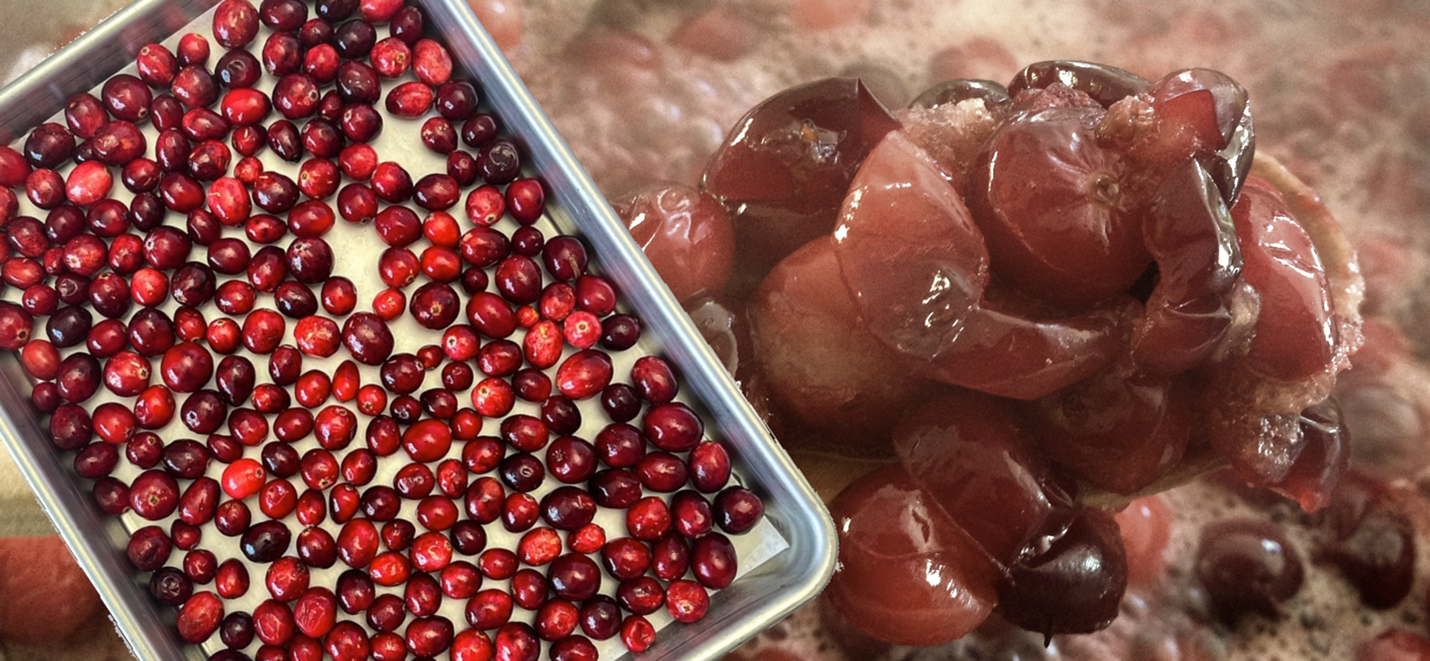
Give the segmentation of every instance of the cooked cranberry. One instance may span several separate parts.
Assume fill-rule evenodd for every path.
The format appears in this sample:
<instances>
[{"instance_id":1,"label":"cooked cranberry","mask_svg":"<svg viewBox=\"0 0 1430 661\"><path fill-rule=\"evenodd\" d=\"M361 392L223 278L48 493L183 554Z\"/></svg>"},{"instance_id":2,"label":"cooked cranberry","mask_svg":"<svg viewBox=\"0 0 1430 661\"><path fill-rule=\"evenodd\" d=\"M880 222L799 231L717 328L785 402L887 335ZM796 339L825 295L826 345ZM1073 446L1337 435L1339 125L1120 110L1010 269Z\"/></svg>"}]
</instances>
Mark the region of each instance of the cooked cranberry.
<instances>
[{"instance_id":1,"label":"cooked cranberry","mask_svg":"<svg viewBox=\"0 0 1430 661\"><path fill-rule=\"evenodd\" d=\"M1304 573L1300 558L1279 529L1271 523L1247 521L1224 521L1205 527L1198 550L1197 574L1221 616L1230 620L1246 612L1259 612L1272 617L1282 615L1283 609L1280 604L1300 589Z\"/></svg>"},{"instance_id":2,"label":"cooked cranberry","mask_svg":"<svg viewBox=\"0 0 1430 661\"><path fill-rule=\"evenodd\" d=\"M174 478L163 471L147 470L133 480L129 495L129 504L137 514L150 521L160 520L172 514L178 505L179 497L178 485Z\"/></svg>"}]
</instances>

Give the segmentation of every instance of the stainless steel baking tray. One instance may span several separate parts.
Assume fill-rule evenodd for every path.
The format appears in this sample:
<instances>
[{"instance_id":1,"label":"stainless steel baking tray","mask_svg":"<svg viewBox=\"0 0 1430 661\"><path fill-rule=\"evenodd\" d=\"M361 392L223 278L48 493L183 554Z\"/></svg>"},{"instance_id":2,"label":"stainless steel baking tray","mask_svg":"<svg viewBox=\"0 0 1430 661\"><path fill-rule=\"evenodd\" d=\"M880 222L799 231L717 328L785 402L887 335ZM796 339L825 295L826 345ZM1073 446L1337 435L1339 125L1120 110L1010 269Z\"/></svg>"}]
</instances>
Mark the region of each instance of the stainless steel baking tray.
<instances>
[{"instance_id":1,"label":"stainless steel baking tray","mask_svg":"<svg viewBox=\"0 0 1430 661\"><path fill-rule=\"evenodd\" d=\"M458 64L479 84L485 106L498 115L524 149L530 169L542 176L551 194L548 216L559 230L583 235L593 249L592 263L623 292L623 305L638 315L646 325L645 339L676 364L683 376L684 389L705 414L708 437L723 439L735 454L737 479L764 496L770 533L782 540L770 557L713 597L709 617L694 625L664 627L655 646L639 657L652 661L716 659L815 596L831 575L835 561L834 528L819 499L756 415L511 67L463 0L415 0L426 11L428 30L444 39ZM155 603L123 555L126 529L121 521L102 515L94 505L86 482L73 474L69 458L54 453L45 425L28 404L29 383L13 353L0 357L0 435L56 527L94 584L136 657L146 659L201 659L199 649L182 645L172 632L172 611ZM11 144L60 111L69 95L91 89L132 64L135 53L145 44L174 37L216 5L219 0L138 0L0 91L0 144Z\"/></svg>"}]
</instances>

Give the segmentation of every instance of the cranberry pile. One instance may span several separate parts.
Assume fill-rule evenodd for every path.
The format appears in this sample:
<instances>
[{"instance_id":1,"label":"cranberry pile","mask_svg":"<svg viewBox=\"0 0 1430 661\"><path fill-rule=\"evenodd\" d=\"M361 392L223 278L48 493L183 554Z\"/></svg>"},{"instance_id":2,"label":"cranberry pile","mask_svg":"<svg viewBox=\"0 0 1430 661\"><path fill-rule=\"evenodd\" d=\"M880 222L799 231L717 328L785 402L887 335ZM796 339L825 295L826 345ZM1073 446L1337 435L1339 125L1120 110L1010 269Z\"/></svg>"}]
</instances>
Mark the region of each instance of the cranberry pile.
<instances>
[{"instance_id":1,"label":"cranberry pile","mask_svg":"<svg viewBox=\"0 0 1430 661\"><path fill-rule=\"evenodd\" d=\"M177 608L176 635L186 643L220 648L208 658L273 660L449 658L571 661L597 659L597 642L617 637L632 651L646 650L656 633L649 616L664 608L676 622L697 622L738 571L732 536L750 531L764 514L759 496L731 482L731 456L683 401L674 367L656 355L627 355L642 333L609 281L592 271L580 237L546 234L544 185L522 174L522 155L440 42L425 36L423 11L400 0L222 1L212 14L212 36L222 52L212 66L210 39L190 32L172 49L151 43L137 54L137 75L117 74L96 94L78 93L65 106L64 121L37 126L18 149L0 146L0 296L0 346L18 352L56 449L69 453L100 509L129 523L128 557L157 601ZM373 267L385 289L367 293L334 269L348 243L330 243L338 220L372 227L383 246ZM411 173L370 145L392 120L421 122L421 145L446 161L445 172ZM296 182L273 163L297 164ZM602 527L601 515L625 527Z\"/></svg>"},{"instance_id":2,"label":"cranberry pile","mask_svg":"<svg viewBox=\"0 0 1430 661\"><path fill-rule=\"evenodd\" d=\"M704 171L700 190L674 186L639 193L618 208L702 328L786 445L802 450L889 460L833 500L842 564L825 596L848 622L889 643L929 646L961 637L997 610L1005 620L1047 636L1100 630L1115 619L1128 577L1128 553L1109 505L1117 506L1222 466L1249 484L1274 489L1313 511L1326 505L1350 455L1331 388L1360 343L1361 278L1349 245L1312 192L1256 148L1249 94L1229 76L1208 69L1182 70L1152 82L1111 66L1056 60L1026 67L1007 86L985 80L952 80L929 89L904 110L889 112L858 79L830 78L786 90L758 105L735 125Z\"/></svg>"}]
</instances>

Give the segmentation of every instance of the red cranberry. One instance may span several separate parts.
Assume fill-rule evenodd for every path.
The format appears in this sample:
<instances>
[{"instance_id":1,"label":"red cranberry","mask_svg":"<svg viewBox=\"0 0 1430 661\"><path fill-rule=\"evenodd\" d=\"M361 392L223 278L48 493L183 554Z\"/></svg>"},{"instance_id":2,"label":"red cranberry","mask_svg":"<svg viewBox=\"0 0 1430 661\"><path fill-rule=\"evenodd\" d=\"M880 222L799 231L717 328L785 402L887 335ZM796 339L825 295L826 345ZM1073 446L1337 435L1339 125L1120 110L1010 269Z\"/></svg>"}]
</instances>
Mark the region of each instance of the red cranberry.
<instances>
[{"instance_id":1,"label":"red cranberry","mask_svg":"<svg viewBox=\"0 0 1430 661\"><path fill-rule=\"evenodd\" d=\"M570 399L577 400L589 398L602 391L611 382L612 370L611 360L606 354L593 350L582 350L568 357L557 370L556 383L562 394ZM687 451L699 440L698 434L688 447L678 447L673 439L669 448L662 446L659 440L651 434L651 426L647 424L647 433L658 446L675 451ZM662 422L661 432L665 432L667 426L674 424L665 422L668 416L662 415L656 419ZM651 413L647 413L647 420L651 419ZM676 404L667 406L684 406ZM699 424L698 417L694 423ZM679 427L683 431L687 427Z\"/></svg>"},{"instance_id":2,"label":"red cranberry","mask_svg":"<svg viewBox=\"0 0 1430 661\"><path fill-rule=\"evenodd\" d=\"M672 452L685 452L694 449L699 443L703 435L703 421L688 407L678 401L655 406L648 410L642 422L644 432L651 443L664 450Z\"/></svg>"},{"instance_id":3,"label":"red cranberry","mask_svg":"<svg viewBox=\"0 0 1430 661\"><path fill-rule=\"evenodd\" d=\"M296 628L305 635L319 639L333 629L336 624L337 601L335 596L328 588L312 587L303 593L293 605L293 617Z\"/></svg>"},{"instance_id":4,"label":"red cranberry","mask_svg":"<svg viewBox=\"0 0 1430 661\"><path fill-rule=\"evenodd\" d=\"M582 631L585 635L597 640L607 640L618 634L622 620L620 607L613 598L603 595L598 595L584 603L580 611L580 623Z\"/></svg>"},{"instance_id":5,"label":"red cranberry","mask_svg":"<svg viewBox=\"0 0 1430 661\"><path fill-rule=\"evenodd\" d=\"M483 147L478 156L478 169L483 179L489 183L499 185L509 183L518 176L521 165L521 158L517 147L511 142L504 140L498 140Z\"/></svg>"},{"instance_id":6,"label":"red cranberry","mask_svg":"<svg viewBox=\"0 0 1430 661\"><path fill-rule=\"evenodd\" d=\"M625 510L634 504L641 498L642 488L638 478L631 471L624 469L610 469L597 472L592 478L589 484L589 491L599 506Z\"/></svg>"},{"instance_id":7,"label":"red cranberry","mask_svg":"<svg viewBox=\"0 0 1430 661\"><path fill-rule=\"evenodd\" d=\"M764 514L764 505L762 500L752 492L742 487L733 486L721 492L715 499L714 508L717 522L722 530L730 534L741 534L751 530Z\"/></svg>"},{"instance_id":8,"label":"red cranberry","mask_svg":"<svg viewBox=\"0 0 1430 661\"><path fill-rule=\"evenodd\" d=\"M691 550L691 568L700 583L710 589L723 589L732 583L737 571L737 557L733 544L721 533L712 533L695 541Z\"/></svg>"},{"instance_id":9,"label":"red cranberry","mask_svg":"<svg viewBox=\"0 0 1430 661\"><path fill-rule=\"evenodd\" d=\"M697 445L691 452L688 459L690 481L695 488L705 493L712 493L723 489L730 478L731 464L728 452L722 444L716 441L704 441Z\"/></svg>"},{"instance_id":10,"label":"red cranberry","mask_svg":"<svg viewBox=\"0 0 1430 661\"><path fill-rule=\"evenodd\" d=\"M709 609L709 595L705 587L694 581L686 580L678 580L671 583L667 588L667 608L672 618L679 622L687 624L697 622L705 617Z\"/></svg>"},{"instance_id":11,"label":"red cranberry","mask_svg":"<svg viewBox=\"0 0 1430 661\"><path fill-rule=\"evenodd\" d=\"M284 117L290 120L304 119L312 116L318 111L321 99L321 91L319 83L309 73L290 73L279 80L273 90L272 103Z\"/></svg>"},{"instance_id":12,"label":"red cranberry","mask_svg":"<svg viewBox=\"0 0 1430 661\"><path fill-rule=\"evenodd\" d=\"M130 536L126 550L126 554L131 564L141 571L155 571L166 563L172 551L172 541L160 526L151 525L137 529Z\"/></svg>"},{"instance_id":13,"label":"red cranberry","mask_svg":"<svg viewBox=\"0 0 1430 661\"><path fill-rule=\"evenodd\" d=\"M443 595L437 578L431 574L416 573L404 588L404 599L410 612L419 617L429 616L435 614L441 606ZM412 552L417 553L419 548L415 539ZM440 571L440 567L431 571ZM445 542L445 538L438 535L441 539Z\"/></svg>"},{"instance_id":14,"label":"red cranberry","mask_svg":"<svg viewBox=\"0 0 1430 661\"><path fill-rule=\"evenodd\" d=\"M424 145L433 152L444 155L452 154L458 148L458 139L456 131L449 120L441 117L433 117L425 121L420 130L420 137ZM458 185L462 185L460 181L454 178Z\"/></svg>"},{"instance_id":15,"label":"red cranberry","mask_svg":"<svg viewBox=\"0 0 1430 661\"><path fill-rule=\"evenodd\" d=\"M569 601L562 599L554 599L543 605L538 611L534 622L536 630L540 638L547 641L560 641L573 633L579 621L579 611L576 606Z\"/></svg>"},{"instance_id":16,"label":"red cranberry","mask_svg":"<svg viewBox=\"0 0 1430 661\"><path fill-rule=\"evenodd\" d=\"M181 639L190 644L199 644L211 637L219 628L224 612L223 603L217 595L209 592L201 592L192 595L179 610L178 618L176 626Z\"/></svg>"},{"instance_id":17,"label":"red cranberry","mask_svg":"<svg viewBox=\"0 0 1430 661\"><path fill-rule=\"evenodd\" d=\"M244 49L227 51L220 59L215 67L215 74L223 85L231 89L243 89L252 88L260 79L264 71L262 65L256 57Z\"/></svg>"},{"instance_id":18,"label":"red cranberry","mask_svg":"<svg viewBox=\"0 0 1430 661\"><path fill-rule=\"evenodd\" d=\"M213 27L215 38L222 47L229 49L241 48L249 43L256 37L259 26L259 13L248 0L225 0L216 8L213 18Z\"/></svg>"},{"instance_id":19,"label":"red cranberry","mask_svg":"<svg viewBox=\"0 0 1430 661\"><path fill-rule=\"evenodd\" d=\"M200 65L186 65L177 74L171 86L171 90L175 98L186 107L193 108L206 108L212 105L218 100L219 84L216 78Z\"/></svg>"},{"instance_id":20,"label":"red cranberry","mask_svg":"<svg viewBox=\"0 0 1430 661\"><path fill-rule=\"evenodd\" d=\"M574 484L584 482L590 478L597 468L597 461L594 448L584 440L571 436L563 436L548 446L546 454L546 463L553 477L564 484Z\"/></svg>"},{"instance_id":21,"label":"red cranberry","mask_svg":"<svg viewBox=\"0 0 1430 661\"><path fill-rule=\"evenodd\" d=\"M138 78L127 74L120 74L111 78L103 85L100 97L111 115L118 119L138 123L148 118L153 97L148 85Z\"/></svg>"},{"instance_id":22,"label":"red cranberry","mask_svg":"<svg viewBox=\"0 0 1430 661\"><path fill-rule=\"evenodd\" d=\"M664 604L665 593L660 583L655 579L649 576L640 576L633 579L622 581L617 588L616 597L624 609L638 616L654 613Z\"/></svg>"},{"instance_id":23,"label":"red cranberry","mask_svg":"<svg viewBox=\"0 0 1430 661\"><path fill-rule=\"evenodd\" d=\"M285 32L274 32L268 37L262 48L261 55L264 67L271 75L280 78L299 71L302 65L302 44L295 35Z\"/></svg>"}]
</instances>

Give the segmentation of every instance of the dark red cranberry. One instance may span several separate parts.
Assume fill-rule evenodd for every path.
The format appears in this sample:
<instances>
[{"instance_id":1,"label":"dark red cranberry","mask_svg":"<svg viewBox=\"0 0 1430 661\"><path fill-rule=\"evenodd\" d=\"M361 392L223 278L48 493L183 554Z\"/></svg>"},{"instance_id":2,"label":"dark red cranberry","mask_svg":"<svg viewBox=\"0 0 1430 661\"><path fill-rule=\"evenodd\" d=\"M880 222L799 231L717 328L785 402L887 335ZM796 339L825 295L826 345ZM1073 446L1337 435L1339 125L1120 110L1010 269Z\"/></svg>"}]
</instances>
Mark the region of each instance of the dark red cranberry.
<instances>
[{"instance_id":1,"label":"dark red cranberry","mask_svg":"<svg viewBox=\"0 0 1430 661\"><path fill-rule=\"evenodd\" d=\"M334 45L343 58L351 60L358 60L366 58L377 41L377 33L372 24L365 20L354 20L342 24L336 30L334 36Z\"/></svg>"},{"instance_id":2,"label":"dark red cranberry","mask_svg":"<svg viewBox=\"0 0 1430 661\"><path fill-rule=\"evenodd\" d=\"M211 106L218 100L219 90L219 84L216 78L208 71L201 66L189 65L181 69L176 76L171 87L174 96L185 106L191 108L206 108Z\"/></svg>"},{"instance_id":3,"label":"dark red cranberry","mask_svg":"<svg viewBox=\"0 0 1430 661\"><path fill-rule=\"evenodd\" d=\"M257 58L246 50L239 49L230 51L220 58L215 68L215 73L224 86L231 89L244 89L251 88L257 84L264 72L263 67Z\"/></svg>"},{"instance_id":4,"label":"dark red cranberry","mask_svg":"<svg viewBox=\"0 0 1430 661\"><path fill-rule=\"evenodd\" d=\"M216 41L226 49L238 49L248 44L256 37L259 27L259 15L257 9L247 0L226 0L218 5L213 16L213 30Z\"/></svg>"},{"instance_id":5,"label":"dark red cranberry","mask_svg":"<svg viewBox=\"0 0 1430 661\"><path fill-rule=\"evenodd\" d=\"M101 99L111 115L118 119L138 123L148 118L153 97L148 85L138 78L127 74L119 74L106 81L101 92Z\"/></svg>"},{"instance_id":6,"label":"dark red cranberry","mask_svg":"<svg viewBox=\"0 0 1430 661\"><path fill-rule=\"evenodd\" d=\"M60 166L72 155L74 148L74 137L64 125L53 123L45 123L37 127L31 132L24 145L24 154L30 165L36 168L54 168ZM142 88L144 86L135 79Z\"/></svg>"},{"instance_id":7,"label":"dark red cranberry","mask_svg":"<svg viewBox=\"0 0 1430 661\"><path fill-rule=\"evenodd\" d=\"M496 118L488 114L477 114L464 122L461 131L463 142L470 147L481 149L495 140L500 127Z\"/></svg>"},{"instance_id":8,"label":"dark red cranberry","mask_svg":"<svg viewBox=\"0 0 1430 661\"><path fill-rule=\"evenodd\" d=\"M498 140L482 148L478 156L478 170L486 182L499 185L511 182L518 176L521 165L521 159L519 151L513 143L505 140Z\"/></svg>"}]
</instances>

